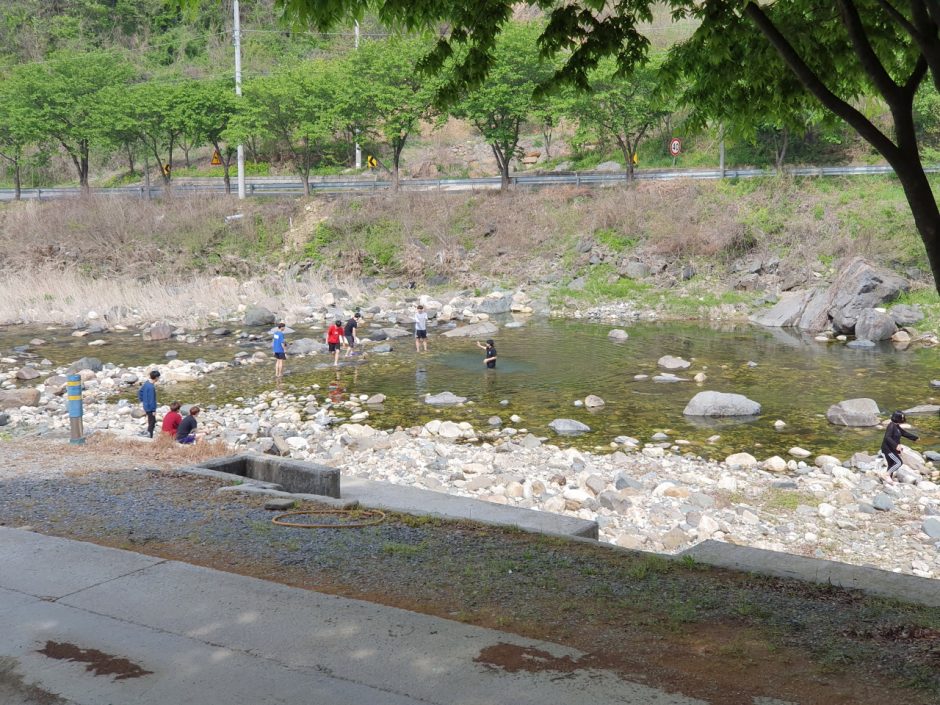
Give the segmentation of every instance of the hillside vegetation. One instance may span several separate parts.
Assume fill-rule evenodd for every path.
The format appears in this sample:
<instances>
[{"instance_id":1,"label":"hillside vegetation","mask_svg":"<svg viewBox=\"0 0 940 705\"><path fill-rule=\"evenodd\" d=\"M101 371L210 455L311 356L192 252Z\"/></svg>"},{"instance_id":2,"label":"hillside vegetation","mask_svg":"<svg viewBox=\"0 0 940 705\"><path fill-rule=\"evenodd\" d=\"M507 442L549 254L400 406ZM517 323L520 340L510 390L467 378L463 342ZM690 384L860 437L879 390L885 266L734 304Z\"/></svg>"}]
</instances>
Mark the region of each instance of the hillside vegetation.
<instances>
[{"instance_id":1,"label":"hillside vegetation","mask_svg":"<svg viewBox=\"0 0 940 705\"><path fill-rule=\"evenodd\" d=\"M583 299L624 298L648 289L669 291L700 287L718 293L740 286L732 275L748 257L778 260L779 279L798 284L829 274L840 258L859 254L929 282L924 254L900 187L889 177L851 178L654 182L604 189L555 188L538 191L468 194L413 193L299 200L250 200L236 205L229 199L176 197L152 202L109 198L11 204L0 209L0 264L6 272L71 268L93 277L176 278L198 274L249 277L271 272L321 271L327 276L413 281L422 286L473 288L542 282L557 292ZM640 281L618 275L630 260L653 264L654 275ZM568 283L586 276L587 288L565 292ZM690 266L695 276L681 275Z\"/></svg>"}]
</instances>

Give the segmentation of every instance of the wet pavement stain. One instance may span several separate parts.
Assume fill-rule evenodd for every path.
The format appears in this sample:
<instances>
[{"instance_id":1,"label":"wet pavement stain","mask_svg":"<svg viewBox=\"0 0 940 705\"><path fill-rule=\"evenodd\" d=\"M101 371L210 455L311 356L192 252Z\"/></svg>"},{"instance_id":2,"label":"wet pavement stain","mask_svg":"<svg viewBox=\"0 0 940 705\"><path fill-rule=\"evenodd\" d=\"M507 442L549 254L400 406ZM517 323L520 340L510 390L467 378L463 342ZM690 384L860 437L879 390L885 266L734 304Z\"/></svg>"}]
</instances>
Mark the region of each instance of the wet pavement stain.
<instances>
[{"instance_id":1,"label":"wet pavement stain","mask_svg":"<svg viewBox=\"0 0 940 705\"><path fill-rule=\"evenodd\" d=\"M115 680L122 680L140 677L154 673L144 669L125 658L115 656L93 649L84 649L69 643L47 641L45 647L37 652L54 659L86 663L86 671L93 672L95 676L113 675Z\"/></svg>"}]
</instances>

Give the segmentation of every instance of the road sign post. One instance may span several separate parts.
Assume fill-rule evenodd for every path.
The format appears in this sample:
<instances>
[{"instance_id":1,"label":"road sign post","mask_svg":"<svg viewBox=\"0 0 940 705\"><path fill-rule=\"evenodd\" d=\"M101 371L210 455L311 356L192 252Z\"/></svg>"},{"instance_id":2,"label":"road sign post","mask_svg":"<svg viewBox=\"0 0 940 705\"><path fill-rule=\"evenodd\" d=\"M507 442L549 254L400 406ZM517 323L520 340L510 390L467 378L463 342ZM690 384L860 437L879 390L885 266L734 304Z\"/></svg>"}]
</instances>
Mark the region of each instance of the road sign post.
<instances>
[{"instance_id":1,"label":"road sign post","mask_svg":"<svg viewBox=\"0 0 940 705\"><path fill-rule=\"evenodd\" d=\"M669 146L669 151L673 158L673 167L675 167L677 158L680 153L681 153L682 143L681 139L677 137L673 137L670 141Z\"/></svg>"}]
</instances>

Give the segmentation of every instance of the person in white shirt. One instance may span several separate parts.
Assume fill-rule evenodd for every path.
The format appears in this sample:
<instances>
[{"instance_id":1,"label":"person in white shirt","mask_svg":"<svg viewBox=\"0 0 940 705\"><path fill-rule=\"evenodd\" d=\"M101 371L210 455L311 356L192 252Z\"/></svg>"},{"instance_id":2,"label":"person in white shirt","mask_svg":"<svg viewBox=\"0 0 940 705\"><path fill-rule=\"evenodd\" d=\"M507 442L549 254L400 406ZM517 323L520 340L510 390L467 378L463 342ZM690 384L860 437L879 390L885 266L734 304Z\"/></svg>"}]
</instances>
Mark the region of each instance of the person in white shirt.
<instances>
[{"instance_id":1,"label":"person in white shirt","mask_svg":"<svg viewBox=\"0 0 940 705\"><path fill-rule=\"evenodd\" d=\"M427 326L428 316L424 309L424 305L418 305L414 320L415 324L415 336L416 352L421 352L423 343L423 350L427 353Z\"/></svg>"}]
</instances>

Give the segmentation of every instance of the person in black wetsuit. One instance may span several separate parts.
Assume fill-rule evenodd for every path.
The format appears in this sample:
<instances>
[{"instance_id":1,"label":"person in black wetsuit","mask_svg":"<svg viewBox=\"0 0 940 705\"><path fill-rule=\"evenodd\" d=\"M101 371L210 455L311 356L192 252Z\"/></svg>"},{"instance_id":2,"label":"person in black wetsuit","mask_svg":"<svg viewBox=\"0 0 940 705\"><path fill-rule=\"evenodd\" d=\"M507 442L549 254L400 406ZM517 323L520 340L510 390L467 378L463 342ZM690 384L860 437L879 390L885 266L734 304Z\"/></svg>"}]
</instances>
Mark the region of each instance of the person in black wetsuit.
<instances>
[{"instance_id":1,"label":"person in black wetsuit","mask_svg":"<svg viewBox=\"0 0 940 705\"><path fill-rule=\"evenodd\" d=\"M901 445L900 441L902 436L916 442L920 436L903 429L900 424L906 423L906 415L900 411L896 411L891 415L891 419L886 428L881 448L888 465L888 476L893 479L894 475L903 463L900 456Z\"/></svg>"}]
</instances>

